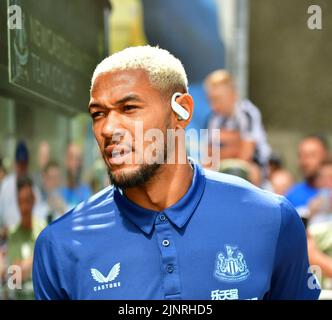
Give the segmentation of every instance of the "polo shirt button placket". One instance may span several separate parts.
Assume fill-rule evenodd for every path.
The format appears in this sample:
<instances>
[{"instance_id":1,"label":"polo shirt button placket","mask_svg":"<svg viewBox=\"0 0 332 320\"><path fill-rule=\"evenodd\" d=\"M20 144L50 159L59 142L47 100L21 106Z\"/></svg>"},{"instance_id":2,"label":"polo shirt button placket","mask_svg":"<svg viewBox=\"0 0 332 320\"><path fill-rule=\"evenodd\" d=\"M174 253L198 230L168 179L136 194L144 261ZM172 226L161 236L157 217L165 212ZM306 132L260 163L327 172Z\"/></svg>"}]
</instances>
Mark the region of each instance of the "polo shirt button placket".
<instances>
[{"instance_id":1,"label":"polo shirt button placket","mask_svg":"<svg viewBox=\"0 0 332 320\"><path fill-rule=\"evenodd\" d=\"M174 229L172 223L170 223L167 217L164 213L160 213L157 220L155 222L155 228L157 239L158 245L160 250L162 267L164 271L162 278L163 279L164 297L166 299L180 299L181 295L181 290L180 276L178 268L178 260L177 253L174 240L173 239Z\"/></svg>"},{"instance_id":2,"label":"polo shirt button placket","mask_svg":"<svg viewBox=\"0 0 332 320\"><path fill-rule=\"evenodd\" d=\"M165 247L168 247L170 244L169 240L166 239L162 241L162 245Z\"/></svg>"},{"instance_id":3,"label":"polo shirt button placket","mask_svg":"<svg viewBox=\"0 0 332 320\"><path fill-rule=\"evenodd\" d=\"M171 264L167 265L167 268L166 269L168 273L172 273L174 270L174 266Z\"/></svg>"}]
</instances>

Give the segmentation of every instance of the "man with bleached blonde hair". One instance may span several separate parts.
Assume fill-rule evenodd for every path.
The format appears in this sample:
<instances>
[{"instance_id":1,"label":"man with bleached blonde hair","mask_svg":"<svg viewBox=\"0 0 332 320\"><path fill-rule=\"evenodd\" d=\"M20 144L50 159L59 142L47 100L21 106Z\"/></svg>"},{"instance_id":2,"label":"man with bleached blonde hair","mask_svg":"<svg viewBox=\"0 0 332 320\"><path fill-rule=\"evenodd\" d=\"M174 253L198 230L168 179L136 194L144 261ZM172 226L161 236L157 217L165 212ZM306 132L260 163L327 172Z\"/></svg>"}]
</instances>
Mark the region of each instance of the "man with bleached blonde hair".
<instances>
[{"instance_id":1,"label":"man with bleached blonde hair","mask_svg":"<svg viewBox=\"0 0 332 320\"><path fill-rule=\"evenodd\" d=\"M248 100L240 100L237 92L233 77L228 71L220 69L214 71L207 76L204 82L204 86L212 111L207 124L208 129L220 129L220 141L210 141L210 143L221 143L221 158L232 157L243 159L249 161L253 160L261 166L266 166L270 153L270 148L267 142L266 134L262 123L260 111Z\"/></svg>"},{"instance_id":2,"label":"man with bleached blonde hair","mask_svg":"<svg viewBox=\"0 0 332 320\"><path fill-rule=\"evenodd\" d=\"M140 132L135 130L135 124L144 123L144 132L153 129L164 137L171 130L184 131L191 119L193 111L193 99L188 93L186 73L180 61L166 50L156 47L145 46L128 48L107 58L97 67L93 77L90 95L89 110L93 123L93 131L113 185L105 188L49 225L38 238L35 250L33 279L36 299L127 299L203 300L268 299L316 299L321 290L308 288L308 279L313 276L309 271L305 235L302 223L295 210L283 199L255 187L244 179L203 169L198 163L189 158L183 163L179 163L176 156L174 162L161 162L171 154L185 151L185 144L180 142L171 144L151 139L140 144L130 144L129 137L140 140ZM152 143L159 145L151 163L152 155L148 152ZM119 129L126 134L117 140Z\"/></svg>"}]
</instances>

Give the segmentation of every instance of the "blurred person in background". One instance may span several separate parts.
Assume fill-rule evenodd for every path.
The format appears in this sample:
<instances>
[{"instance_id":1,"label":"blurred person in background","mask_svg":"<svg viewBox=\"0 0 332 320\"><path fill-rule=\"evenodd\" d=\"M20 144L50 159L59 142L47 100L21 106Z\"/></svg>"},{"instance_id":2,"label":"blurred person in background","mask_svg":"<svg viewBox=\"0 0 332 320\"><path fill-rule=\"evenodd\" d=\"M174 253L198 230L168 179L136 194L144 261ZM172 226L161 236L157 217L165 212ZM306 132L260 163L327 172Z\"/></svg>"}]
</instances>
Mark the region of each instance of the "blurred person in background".
<instances>
[{"instance_id":1,"label":"blurred person in background","mask_svg":"<svg viewBox=\"0 0 332 320\"><path fill-rule=\"evenodd\" d=\"M276 194L283 195L287 194L287 193L293 185L294 183L294 178L292 174L288 171L284 169L278 169L272 173L269 180L271 184L272 190L272 191L276 193Z\"/></svg>"},{"instance_id":2,"label":"blurred person in background","mask_svg":"<svg viewBox=\"0 0 332 320\"><path fill-rule=\"evenodd\" d=\"M4 165L3 162L2 158L0 156L0 187L1 189L1 184L7 173Z\"/></svg>"},{"instance_id":3,"label":"blurred person in background","mask_svg":"<svg viewBox=\"0 0 332 320\"><path fill-rule=\"evenodd\" d=\"M253 161L248 163L249 164L250 172L250 182L256 186L265 190L273 191L272 190L272 188L268 180L264 178L264 173L261 169L261 167L255 162Z\"/></svg>"},{"instance_id":4,"label":"blurred person in background","mask_svg":"<svg viewBox=\"0 0 332 320\"><path fill-rule=\"evenodd\" d=\"M4 299L5 300L6 299L5 295L5 291L6 273L7 266L6 259L7 245L6 247L7 241L7 230L4 226L1 215L0 218L0 300Z\"/></svg>"},{"instance_id":5,"label":"blurred person in background","mask_svg":"<svg viewBox=\"0 0 332 320\"><path fill-rule=\"evenodd\" d=\"M251 182L250 177L250 166L248 162L240 159L225 159L220 162L220 166L218 171L221 173L228 174L240 177L246 180Z\"/></svg>"},{"instance_id":6,"label":"blurred person in background","mask_svg":"<svg viewBox=\"0 0 332 320\"><path fill-rule=\"evenodd\" d=\"M327 158L321 165L316 175L314 185L317 190L316 196L313 196L309 201L306 207L302 211L302 219L307 230L308 252L309 260L312 265L318 265L321 269L323 277L321 281L323 288L332 289L332 285L331 281L332 277L332 160Z\"/></svg>"},{"instance_id":7,"label":"blurred person in background","mask_svg":"<svg viewBox=\"0 0 332 320\"><path fill-rule=\"evenodd\" d=\"M245 157L243 157L243 145L247 143L243 141L240 130L236 129L221 129L220 132L220 136L219 136L217 141L211 141L211 143L216 143L217 147L219 143L220 149L220 158L221 160L234 158L241 159L246 161L250 161Z\"/></svg>"},{"instance_id":8,"label":"blurred person in background","mask_svg":"<svg viewBox=\"0 0 332 320\"><path fill-rule=\"evenodd\" d=\"M307 230L306 234L307 238L308 253L310 265L319 266L321 270L323 278L321 283L324 289L325 287L326 278L332 278L332 257L322 250L319 241L318 233L317 235L316 233L314 238L311 234L313 230L307 229L308 222L307 218L302 217L302 220ZM274 192L280 195L285 195L294 183L294 177L288 170L282 169L282 165L280 161L277 161L275 170L271 170L270 181ZM309 205L310 209L312 206L312 212L308 214L309 217L314 215L323 205L324 201L319 197L317 198L315 197ZM327 168L329 172L325 172L330 176L330 183L332 183L332 170L332 165L329 165L331 168ZM323 166L320 170L321 173L318 175L324 174L325 170ZM327 178L321 177L321 183ZM329 185L332 187L332 184ZM274 162L273 165L274 168Z\"/></svg>"},{"instance_id":9,"label":"blurred person in background","mask_svg":"<svg viewBox=\"0 0 332 320\"><path fill-rule=\"evenodd\" d=\"M254 161L262 167L266 167L270 154L270 149L262 122L260 111L248 100L240 100L232 77L226 70L216 70L208 75L204 82L204 86L212 111L207 123L207 127L210 131L213 129L220 129L220 141L211 141L211 143L220 143L221 151L221 158L239 158L248 161Z\"/></svg>"},{"instance_id":10,"label":"blurred person in background","mask_svg":"<svg viewBox=\"0 0 332 320\"><path fill-rule=\"evenodd\" d=\"M332 159L327 159L322 165L318 173L317 180L317 185L318 191L317 195L309 201L308 208L307 222L308 228L307 234L308 242L309 258L311 263L317 265L321 268L323 277L322 282L323 288L332 289Z\"/></svg>"},{"instance_id":11,"label":"blurred person in background","mask_svg":"<svg viewBox=\"0 0 332 320\"><path fill-rule=\"evenodd\" d=\"M272 151L268 161L268 178L270 179L274 172L275 172L284 168L283 161L281 157L277 152L273 151Z\"/></svg>"},{"instance_id":12,"label":"blurred person in background","mask_svg":"<svg viewBox=\"0 0 332 320\"><path fill-rule=\"evenodd\" d=\"M332 270L332 159L327 159L322 165L318 173L317 182L318 193L315 197L311 199L308 205L307 223L308 227L308 239L312 238L311 240L321 253L330 257L330 270ZM332 281L328 287L332 290ZM332 271L328 277L332 278ZM324 262L326 260L321 258Z\"/></svg>"},{"instance_id":13,"label":"blurred person in background","mask_svg":"<svg viewBox=\"0 0 332 320\"><path fill-rule=\"evenodd\" d=\"M60 167L58 163L54 160L50 160L44 167L42 173L42 197L44 204L47 208L46 209L48 213L47 216L47 222L49 223L53 221L62 215L68 209L63 198L62 198L60 193L60 189L62 185L62 179Z\"/></svg>"},{"instance_id":14,"label":"blurred person in background","mask_svg":"<svg viewBox=\"0 0 332 320\"><path fill-rule=\"evenodd\" d=\"M81 178L82 174L82 164L83 166L82 157L82 151L79 145L72 143L70 143L67 148L66 159L66 185L60 189L60 195L64 200L66 204L67 208L71 208L75 206L82 201L86 200L92 195L91 189L89 185L82 182Z\"/></svg>"},{"instance_id":15,"label":"blurred person in background","mask_svg":"<svg viewBox=\"0 0 332 320\"><path fill-rule=\"evenodd\" d=\"M260 168L256 163L243 160L239 159L225 159L220 162L220 166L218 171L222 173L234 175L242 178L250 182L254 185L260 188L267 190L269 189L267 185L265 185L262 178L262 174Z\"/></svg>"},{"instance_id":16,"label":"blurred person in background","mask_svg":"<svg viewBox=\"0 0 332 320\"><path fill-rule=\"evenodd\" d=\"M0 246L0 300L4 300L8 297L5 297L5 292L6 274L6 269L7 271L6 264L6 252L2 246Z\"/></svg>"},{"instance_id":17,"label":"blurred person in background","mask_svg":"<svg viewBox=\"0 0 332 320\"><path fill-rule=\"evenodd\" d=\"M332 279L332 256L327 254L319 248L317 242L311 234L311 232L307 232L307 239L308 253L309 261L311 266L319 266L320 269L322 274L322 279L320 279L320 282L323 289L327 289L331 290L332 288L331 282L330 279Z\"/></svg>"},{"instance_id":18,"label":"blurred person in background","mask_svg":"<svg viewBox=\"0 0 332 320\"><path fill-rule=\"evenodd\" d=\"M0 196L0 214L4 227L10 228L16 225L20 222L20 217L21 217L17 201L17 182L19 178L28 174L29 170L29 153L26 144L22 141L17 143L15 154L15 172L10 174L5 177L1 185ZM41 197L40 190L35 186L33 187L36 201L33 209L34 215L41 219L45 219L46 213L43 209L41 205Z\"/></svg>"},{"instance_id":19,"label":"blurred person in background","mask_svg":"<svg viewBox=\"0 0 332 320\"><path fill-rule=\"evenodd\" d=\"M22 176L18 178L17 185L17 193L18 205L21 217L20 222L16 228L13 231L9 232L8 239L8 259L9 265L15 265L20 267L22 279L22 289L18 289L9 290L9 296L17 300L26 299L34 299L32 281L32 272L33 252L37 234L34 230L32 209L33 210L35 199L32 180L26 176Z\"/></svg>"},{"instance_id":20,"label":"blurred person in background","mask_svg":"<svg viewBox=\"0 0 332 320\"><path fill-rule=\"evenodd\" d=\"M308 213L307 217L310 221L310 224L322 222L332 222L332 159L327 159L329 160L324 161L321 167L318 172L316 186L318 190L317 195L310 200L308 204Z\"/></svg>"},{"instance_id":21,"label":"blurred person in background","mask_svg":"<svg viewBox=\"0 0 332 320\"><path fill-rule=\"evenodd\" d=\"M109 185L109 179L102 160L97 158L94 162L92 169L90 172L90 178L89 178L91 190L93 194L97 193L97 192L106 187Z\"/></svg>"},{"instance_id":22,"label":"blurred person in background","mask_svg":"<svg viewBox=\"0 0 332 320\"><path fill-rule=\"evenodd\" d=\"M35 172L33 176L33 180L36 185L41 191L43 193L42 173L45 167L49 161L50 159L50 146L48 142L46 141L42 141L39 145L38 147L37 160L38 167L36 172Z\"/></svg>"},{"instance_id":23,"label":"blurred person in background","mask_svg":"<svg viewBox=\"0 0 332 320\"><path fill-rule=\"evenodd\" d=\"M298 165L304 181L295 184L289 191L286 196L290 202L294 205L301 217L305 217L308 213L307 206L310 200L317 195L318 191L317 185L317 175L322 164L328 157L328 144L324 136L318 135L309 135L300 141L298 148Z\"/></svg>"},{"instance_id":24,"label":"blurred person in background","mask_svg":"<svg viewBox=\"0 0 332 320\"><path fill-rule=\"evenodd\" d=\"M5 260L6 247L7 231L5 227L4 226L3 220L1 214L0 217L0 300L5 299L3 291L5 280L6 263ZM0 158L0 191L1 189L1 184L6 175L6 171L1 157Z\"/></svg>"}]
</instances>

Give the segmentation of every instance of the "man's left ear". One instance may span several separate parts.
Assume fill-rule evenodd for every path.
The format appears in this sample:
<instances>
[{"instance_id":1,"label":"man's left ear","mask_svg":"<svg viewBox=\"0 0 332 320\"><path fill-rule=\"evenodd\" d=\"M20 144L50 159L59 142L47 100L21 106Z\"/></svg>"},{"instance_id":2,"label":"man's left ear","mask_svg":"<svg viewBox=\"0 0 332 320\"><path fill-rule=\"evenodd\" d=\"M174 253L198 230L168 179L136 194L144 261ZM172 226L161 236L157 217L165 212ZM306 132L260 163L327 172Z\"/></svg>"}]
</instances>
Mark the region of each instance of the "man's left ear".
<instances>
[{"instance_id":1,"label":"man's left ear","mask_svg":"<svg viewBox=\"0 0 332 320\"><path fill-rule=\"evenodd\" d=\"M189 124L192 118L194 107L194 102L192 96L187 93L182 94L180 93L175 93L172 98L172 108L175 113L176 113L177 117L177 122L179 127L184 128Z\"/></svg>"}]
</instances>

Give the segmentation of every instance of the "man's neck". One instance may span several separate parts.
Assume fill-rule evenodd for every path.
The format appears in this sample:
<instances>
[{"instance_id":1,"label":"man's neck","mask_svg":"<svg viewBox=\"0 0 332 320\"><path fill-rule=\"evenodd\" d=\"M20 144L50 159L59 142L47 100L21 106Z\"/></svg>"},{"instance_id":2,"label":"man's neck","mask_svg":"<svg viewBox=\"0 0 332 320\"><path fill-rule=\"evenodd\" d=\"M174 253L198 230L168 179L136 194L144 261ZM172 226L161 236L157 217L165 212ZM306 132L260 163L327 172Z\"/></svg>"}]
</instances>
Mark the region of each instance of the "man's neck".
<instances>
[{"instance_id":1,"label":"man's neck","mask_svg":"<svg viewBox=\"0 0 332 320\"><path fill-rule=\"evenodd\" d=\"M165 164L161 165L155 177L154 177L142 187L127 188L124 192L128 199L129 199L140 206L144 208L157 211L161 211L171 206L183 197L190 187L193 177L193 170L189 162L185 164Z\"/></svg>"}]
</instances>

